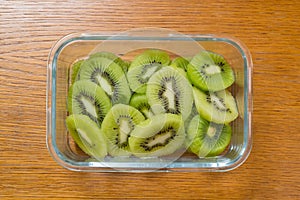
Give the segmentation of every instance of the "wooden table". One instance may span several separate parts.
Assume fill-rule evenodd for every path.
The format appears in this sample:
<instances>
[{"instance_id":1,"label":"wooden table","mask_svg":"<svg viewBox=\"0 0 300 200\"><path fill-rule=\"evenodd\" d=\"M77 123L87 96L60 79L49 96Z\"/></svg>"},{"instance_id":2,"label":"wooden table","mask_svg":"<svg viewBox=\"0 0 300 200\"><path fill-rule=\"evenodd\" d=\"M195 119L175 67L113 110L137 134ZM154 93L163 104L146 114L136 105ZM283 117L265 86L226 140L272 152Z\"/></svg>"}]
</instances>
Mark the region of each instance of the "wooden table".
<instances>
[{"instance_id":1,"label":"wooden table","mask_svg":"<svg viewBox=\"0 0 300 200\"><path fill-rule=\"evenodd\" d=\"M0 178L0 199L19 198L37 199L52 198L129 198L144 198L154 199L158 198L199 199L300 199L300 121L300 13L300 0L283 1L259 0L247 1L217 1L201 0L170 1L150 0L138 1L118 0L57 2L53 0L47 1L1 1L0 6ZM187 34L207 33L226 34L239 38L246 44L252 54L254 66L253 81L254 100L253 131L253 149L247 161L237 169L224 173L155 173L141 174L119 173L82 173L69 171L61 167L50 157L45 143L46 133L46 69L47 57L51 47L59 38L72 32L85 32L124 31L130 28L150 26L168 28Z\"/></svg>"}]
</instances>

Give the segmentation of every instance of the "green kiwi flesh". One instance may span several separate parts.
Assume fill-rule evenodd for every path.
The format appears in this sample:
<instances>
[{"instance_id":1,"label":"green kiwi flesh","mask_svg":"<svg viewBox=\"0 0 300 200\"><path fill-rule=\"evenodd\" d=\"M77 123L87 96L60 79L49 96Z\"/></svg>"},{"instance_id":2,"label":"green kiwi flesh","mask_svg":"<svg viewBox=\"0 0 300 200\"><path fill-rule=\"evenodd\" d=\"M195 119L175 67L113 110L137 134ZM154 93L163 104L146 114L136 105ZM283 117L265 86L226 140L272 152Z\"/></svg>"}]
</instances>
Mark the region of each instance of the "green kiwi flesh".
<instances>
[{"instance_id":1,"label":"green kiwi flesh","mask_svg":"<svg viewBox=\"0 0 300 200\"><path fill-rule=\"evenodd\" d=\"M80 69L82 64L84 61L85 60L80 60L76 62L72 65L71 71L72 69L71 76L71 84L73 84L78 78L78 73Z\"/></svg>"},{"instance_id":2,"label":"green kiwi flesh","mask_svg":"<svg viewBox=\"0 0 300 200\"><path fill-rule=\"evenodd\" d=\"M131 96L131 92L127 82L126 76L121 67L113 61L108 59L104 57L93 57L83 62L79 73L80 80L89 80L99 85L106 93L110 98L113 104L121 103L128 104Z\"/></svg>"},{"instance_id":3,"label":"green kiwi flesh","mask_svg":"<svg viewBox=\"0 0 300 200\"><path fill-rule=\"evenodd\" d=\"M196 115L191 121L187 132L187 136L188 140L192 141L189 147L189 150L194 153L200 157L216 156L222 153L226 148L229 144L231 139L231 129L230 125L222 124L217 124L206 120L200 117L200 115Z\"/></svg>"},{"instance_id":4,"label":"green kiwi flesh","mask_svg":"<svg viewBox=\"0 0 300 200\"><path fill-rule=\"evenodd\" d=\"M74 140L77 145L87 154L94 157L99 160L100 159L104 158L107 154L107 145L104 137L98 125L87 116L78 114L74 114L69 116L68 116L66 120L66 125L68 129L70 134Z\"/></svg>"},{"instance_id":5,"label":"green kiwi flesh","mask_svg":"<svg viewBox=\"0 0 300 200\"><path fill-rule=\"evenodd\" d=\"M187 71L187 67L189 63L189 60L185 58L181 57L176 57L176 58L172 60L172 62L170 66L172 66L183 69L185 71Z\"/></svg>"},{"instance_id":6,"label":"green kiwi flesh","mask_svg":"<svg viewBox=\"0 0 300 200\"><path fill-rule=\"evenodd\" d=\"M68 97L68 110L70 114L81 114L86 115L100 126L105 116L111 108L111 101L101 87L94 83L86 80L77 81L70 87Z\"/></svg>"},{"instance_id":7,"label":"green kiwi flesh","mask_svg":"<svg viewBox=\"0 0 300 200\"><path fill-rule=\"evenodd\" d=\"M191 111L193 103L192 87L191 86L187 79L178 72L171 67L165 67L152 75L147 84L147 91L146 93L149 103L154 114L167 113L177 114L182 115L184 121L188 117Z\"/></svg>"},{"instance_id":8,"label":"green kiwi flesh","mask_svg":"<svg viewBox=\"0 0 300 200\"><path fill-rule=\"evenodd\" d=\"M133 130L129 139L129 143L130 149L133 154L138 157L157 157L171 154L183 146L183 143L185 139L184 123L181 117L177 115L171 114L160 114L153 117L144 121L137 125L135 129Z\"/></svg>"},{"instance_id":9,"label":"green kiwi flesh","mask_svg":"<svg viewBox=\"0 0 300 200\"><path fill-rule=\"evenodd\" d=\"M132 155L129 148L128 141L131 135L132 130L134 129L136 125L145 120L143 114L133 107L128 105L120 104L115 104L111 109L104 119L102 125L101 129L105 135L108 143L108 151L111 156L127 156Z\"/></svg>"},{"instance_id":10,"label":"green kiwi flesh","mask_svg":"<svg viewBox=\"0 0 300 200\"><path fill-rule=\"evenodd\" d=\"M122 68L125 73L126 73L129 67L128 63L122 60L121 58L114 54L110 52L107 52L103 51L101 52L97 52L90 55L89 58L101 57L106 58L110 60L111 60L117 64Z\"/></svg>"},{"instance_id":11,"label":"green kiwi flesh","mask_svg":"<svg viewBox=\"0 0 300 200\"><path fill-rule=\"evenodd\" d=\"M197 109L200 115L207 120L210 121L217 123L224 123L226 124L232 121L238 117L238 113L236 104L235 100L229 91L225 90L220 91L216 92L204 92L194 87L193 86L193 91L195 103Z\"/></svg>"},{"instance_id":12,"label":"green kiwi flesh","mask_svg":"<svg viewBox=\"0 0 300 200\"><path fill-rule=\"evenodd\" d=\"M233 71L230 66L228 62L226 61L224 57L218 54L207 51L203 51L198 54L194 56L187 68L187 73L192 84L202 90L207 91L217 91L222 90L232 85L235 79Z\"/></svg>"},{"instance_id":13,"label":"green kiwi flesh","mask_svg":"<svg viewBox=\"0 0 300 200\"><path fill-rule=\"evenodd\" d=\"M140 94L136 93L132 95L129 105L136 108L137 109L146 117L144 118L149 118L153 116L153 114L150 107L146 94Z\"/></svg>"},{"instance_id":14,"label":"green kiwi flesh","mask_svg":"<svg viewBox=\"0 0 300 200\"><path fill-rule=\"evenodd\" d=\"M170 60L169 56L166 52L159 50L146 50L141 54L136 57L132 62L128 71L127 77L131 90L137 93L145 93L146 91L146 84L151 76L157 71L161 69L163 66L167 66L170 62Z\"/></svg>"}]
</instances>

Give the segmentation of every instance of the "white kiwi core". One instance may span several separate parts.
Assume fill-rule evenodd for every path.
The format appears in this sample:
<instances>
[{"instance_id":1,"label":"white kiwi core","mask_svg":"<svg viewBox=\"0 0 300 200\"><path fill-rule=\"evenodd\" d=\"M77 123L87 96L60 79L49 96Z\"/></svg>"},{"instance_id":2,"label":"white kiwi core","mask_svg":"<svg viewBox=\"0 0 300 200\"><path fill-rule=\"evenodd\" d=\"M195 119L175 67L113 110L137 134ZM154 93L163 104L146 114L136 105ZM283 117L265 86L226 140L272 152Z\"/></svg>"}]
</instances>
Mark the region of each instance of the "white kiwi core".
<instances>
[{"instance_id":1,"label":"white kiwi core","mask_svg":"<svg viewBox=\"0 0 300 200\"><path fill-rule=\"evenodd\" d=\"M175 100L175 91L173 89L172 85L172 81L169 81L165 83L166 85L166 91L164 92L164 96L167 98L168 102L169 108L174 109L176 109Z\"/></svg>"},{"instance_id":2,"label":"white kiwi core","mask_svg":"<svg viewBox=\"0 0 300 200\"><path fill-rule=\"evenodd\" d=\"M87 98L83 96L82 95L80 99L86 109L86 111L96 118L98 117L96 111L94 104Z\"/></svg>"},{"instance_id":3,"label":"white kiwi core","mask_svg":"<svg viewBox=\"0 0 300 200\"><path fill-rule=\"evenodd\" d=\"M148 143L147 146L151 147L156 145L159 144L164 144L166 140L172 136L172 132L170 131L167 132L163 134L158 135L154 138L153 139L153 140Z\"/></svg>"},{"instance_id":4,"label":"white kiwi core","mask_svg":"<svg viewBox=\"0 0 300 200\"><path fill-rule=\"evenodd\" d=\"M97 78L98 82L106 93L110 96L112 96L113 92L113 88L112 87L107 80L100 75L98 75Z\"/></svg>"},{"instance_id":5,"label":"white kiwi core","mask_svg":"<svg viewBox=\"0 0 300 200\"><path fill-rule=\"evenodd\" d=\"M81 137L82 138L87 142L90 144L88 145L92 145L92 141L90 139L87 135L85 131L84 131L79 128L76 129L78 133Z\"/></svg>"},{"instance_id":6,"label":"white kiwi core","mask_svg":"<svg viewBox=\"0 0 300 200\"><path fill-rule=\"evenodd\" d=\"M211 126L209 126L207 131L207 135L212 138L215 136L216 132L216 128Z\"/></svg>"},{"instance_id":7,"label":"white kiwi core","mask_svg":"<svg viewBox=\"0 0 300 200\"><path fill-rule=\"evenodd\" d=\"M208 67L204 69L206 73L206 74L211 75L221 73L221 70L219 66L217 65L209 65Z\"/></svg>"},{"instance_id":8,"label":"white kiwi core","mask_svg":"<svg viewBox=\"0 0 300 200\"><path fill-rule=\"evenodd\" d=\"M131 129L130 122L128 120L124 119L123 118L120 122L119 129L119 139L121 144L127 142L127 140L128 136L131 131Z\"/></svg>"}]
</instances>

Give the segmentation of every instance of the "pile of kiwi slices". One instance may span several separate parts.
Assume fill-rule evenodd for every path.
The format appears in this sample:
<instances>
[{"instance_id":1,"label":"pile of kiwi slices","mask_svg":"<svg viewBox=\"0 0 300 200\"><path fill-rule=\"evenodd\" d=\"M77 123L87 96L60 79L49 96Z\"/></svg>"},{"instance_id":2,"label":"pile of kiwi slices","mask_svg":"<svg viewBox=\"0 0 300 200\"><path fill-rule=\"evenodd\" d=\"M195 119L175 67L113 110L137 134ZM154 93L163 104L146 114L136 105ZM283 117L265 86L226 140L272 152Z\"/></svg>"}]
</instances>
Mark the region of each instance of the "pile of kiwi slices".
<instances>
[{"instance_id":1,"label":"pile of kiwi slices","mask_svg":"<svg viewBox=\"0 0 300 200\"><path fill-rule=\"evenodd\" d=\"M69 132L79 147L87 154L99 160L107 156L116 157L120 156L153 157L169 156L178 151L183 149L200 157L216 156L222 153L230 143L231 137L231 129L230 122L234 121L238 116L237 106L234 98L228 89L235 81L233 70L223 56L209 51L203 51L191 58L176 57L172 59L167 51L153 49L147 49L130 61L125 61L113 53L105 52L99 52L91 55L87 58L74 63L70 69L70 85L67 102L68 106L68 115L66 122Z\"/></svg>"}]
</instances>

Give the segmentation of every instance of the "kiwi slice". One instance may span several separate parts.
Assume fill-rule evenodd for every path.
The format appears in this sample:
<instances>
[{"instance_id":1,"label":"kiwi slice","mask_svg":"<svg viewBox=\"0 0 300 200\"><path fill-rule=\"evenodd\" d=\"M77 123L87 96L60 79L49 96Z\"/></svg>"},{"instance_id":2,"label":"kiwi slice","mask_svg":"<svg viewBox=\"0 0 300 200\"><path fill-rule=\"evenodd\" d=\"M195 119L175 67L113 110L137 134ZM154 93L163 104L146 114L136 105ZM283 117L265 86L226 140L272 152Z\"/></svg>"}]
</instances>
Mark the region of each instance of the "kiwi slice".
<instances>
[{"instance_id":1,"label":"kiwi slice","mask_svg":"<svg viewBox=\"0 0 300 200\"><path fill-rule=\"evenodd\" d=\"M238 113L236 104L235 100L229 91L225 90L220 91L216 92L204 92L194 87L193 86L193 91L195 103L197 109L201 116L207 120L210 121L217 123L228 123L232 121L238 117Z\"/></svg>"},{"instance_id":2,"label":"kiwi slice","mask_svg":"<svg viewBox=\"0 0 300 200\"><path fill-rule=\"evenodd\" d=\"M153 114L150 108L146 94L140 94L136 93L132 95L129 105L136 108L137 109L147 118L149 118L153 116Z\"/></svg>"},{"instance_id":3,"label":"kiwi slice","mask_svg":"<svg viewBox=\"0 0 300 200\"><path fill-rule=\"evenodd\" d=\"M147 84L147 91L146 93L149 103L154 114L167 113L177 114L182 115L184 121L188 117L191 111L193 103L192 87L191 86L187 79L178 72L171 67L165 67L152 75Z\"/></svg>"},{"instance_id":4,"label":"kiwi slice","mask_svg":"<svg viewBox=\"0 0 300 200\"><path fill-rule=\"evenodd\" d=\"M123 71L126 73L129 67L129 64L121 59L121 58L114 54L110 52L108 52L102 51L104 52L99 52L91 54L89 57L89 58L102 57L106 58L113 61L117 64L122 67Z\"/></svg>"},{"instance_id":5,"label":"kiwi slice","mask_svg":"<svg viewBox=\"0 0 300 200\"><path fill-rule=\"evenodd\" d=\"M235 80L233 71L228 63L223 56L212 52L207 51L203 51L193 57L193 58L188 66L187 71L189 78L193 85L205 91L217 91L222 90L228 87L233 84L234 80Z\"/></svg>"},{"instance_id":6,"label":"kiwi slice","mask_svg":"<svg viewBox=\"0 0 300 200\"><path fill-rule=\"evenodd\" d=\"M185 71L187 71L187 67L189 63L189 60L185 58L181 57L176 57L176 58L172 60L172 62L170 66L172 66L183 69Z\"/></svg>"},{"instance_id":7,"label":"kiwi slice","mask_svg":"<svg viewBox=\"0 0 300 200\"><path fill-rule=\"evenodd\" d=\"M135 129L133 130L129 139L129 143L130 149L135 156L142 157L157 157L166 155L171 154L183 146L183 143L185 139L184 123L181 117L177 115L171 114L160 114L153 117L144 121L137 125Z\"/></svg>"},{"instance_id":8,"label":"kiwi slice","mask_svg":"<svg viewBox=\"0 0 300 200\"><path fill-rule=\"evenodd\" d=\"M105 116L111 108L111 101L101 87L94 83L86 80L81 80L75 82L70 88L68 96L68 110L70 114L81 114L86 115L100 126Z\"/></svg>"},{"instance_id":9,"label":"kiwi slice","mask_svg":"<svg viewBox=\"0 0 300 200\"><path fill-rule=\"evenodd\" d=\"M139 93L145 93L146 91L146 84L151 76L157 71L161 69L163 66L167 66L170 62L170 60L169 56L166 52L159 50L146 50L141 54L136 57L132 62L128 71L128 72L127 76L130 87L134 92Z\"/></svg>"},{"instance_id":10,"label":"kiwi slice","mask_svg":"<svg viewBox=\"0 0 300 200\"><path fill-rule=\"evenodd\" d=\"M78 73L80 69L82 64L84 61L85 60L80 60L76 62L72 65L71 71L72 69L71 78L71 84L73 84L78 78Z\"/></svg>"},{"instance_id":11,"label":"kiwi slice","mask_svg":"<svg viewBox=\"0 0 300 200\"><path fill-rule=\"evenodd\" d=\"M111 60L103 57L93 57L83 62L79 74L81 80L89 80L99 85L106 93L110 98L113 104L121 103L128 104L131 96L131 92L129 88L125 74L120 66Z\"/></svg>"},{"instance_id":12,"label":"kiwi slice","mask_svg":"<svg viewBox=\"0 0 300 200\"><path fill-rule=\"evenodd\" d=\"M199 156L199 157L214 156L218 155L223 152L230 142L231 138L231 129L230 125L222 124L217 124L206 120L200 117L200 115L196 115L191 121L187 132L187 136L188 140L192 141L189 150Z\"/></svg>"},{"instance_id":13,"label":"kiwi slice","mask_svg":"<svg viewBox=\"0 0 300 200\"><path fill-rule=\"evenodd\" d=\"M96 158L97 159L101 159L107 155L107 145L104 136L101 131L100 129L95 122L91 120L88 116L79 114L75 114L68 116L66 120L66 125L69 131L69 132L76 143L85 153Z\"/></svg>"},{"instance_id":14,"label":"kiwi slice","mask_svg":"<svg viewBox=\"0 0 300 200\"><path fill-rule=\"evenodd\" d=\"M128 140L130 137L131 133L135 126L145 119L142 113L141 113L135 108L128 105L121 104L117 104L113 106L104 119L101 129L105 135L107 139L108 143L108 151L111 156L128 156L132 154L129 149Z\"/></svg>"}]
</instances>

